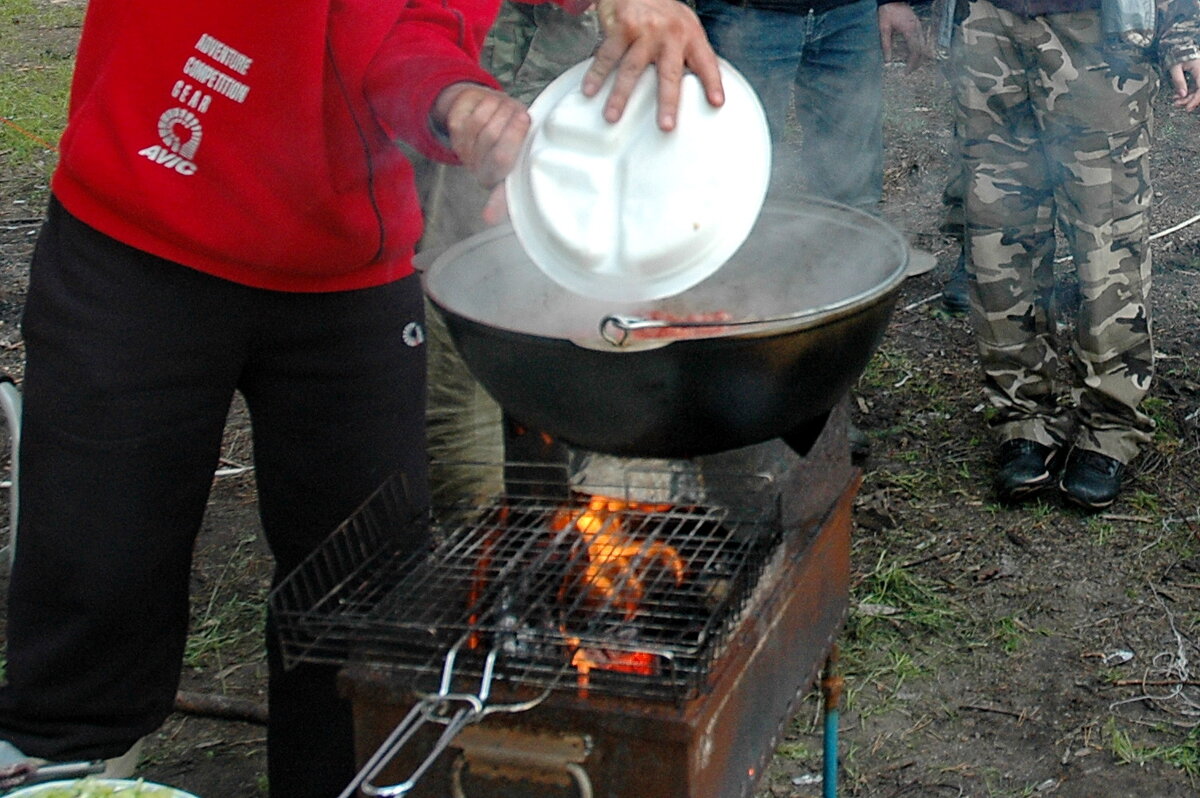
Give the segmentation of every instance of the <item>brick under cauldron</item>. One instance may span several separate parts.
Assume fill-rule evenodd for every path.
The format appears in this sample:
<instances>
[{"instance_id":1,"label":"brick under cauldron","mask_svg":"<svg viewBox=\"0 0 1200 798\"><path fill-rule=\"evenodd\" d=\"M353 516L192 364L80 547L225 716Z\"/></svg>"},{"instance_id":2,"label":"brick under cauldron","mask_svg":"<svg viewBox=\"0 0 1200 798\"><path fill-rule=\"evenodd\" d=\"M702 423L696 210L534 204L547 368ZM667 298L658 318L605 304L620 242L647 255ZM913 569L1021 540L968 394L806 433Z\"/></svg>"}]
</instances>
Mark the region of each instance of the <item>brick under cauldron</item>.
<instances>
[{"instance_id":1,"label":"brick under cauldron","mask_svg":"<svg viewBox=\"0 0 1200 798\"><path fill-rule=\"evenodd\" d=\"M530 435L522 461L503 465L504 494L480 505L435 508L431 518L410 515L400 482L389 483L271 595L286 660L340 664L341 686L353 704L359 760L376 771L365 776L368 793L433 797L737 798L751 795L779 740L830 653L848 608L850 512L860 476L849 460L844 401L799 445L778 440L692 460L648 463L569 452L566 464L538 454L545 441ZM413 555L396 532L428 531L429 544ZM470 716L439 753L438 739L461 711ZM382 785L411 784L393 793ZM395 745L400 728L412 735Z\"/></svg>"}]
</instances>

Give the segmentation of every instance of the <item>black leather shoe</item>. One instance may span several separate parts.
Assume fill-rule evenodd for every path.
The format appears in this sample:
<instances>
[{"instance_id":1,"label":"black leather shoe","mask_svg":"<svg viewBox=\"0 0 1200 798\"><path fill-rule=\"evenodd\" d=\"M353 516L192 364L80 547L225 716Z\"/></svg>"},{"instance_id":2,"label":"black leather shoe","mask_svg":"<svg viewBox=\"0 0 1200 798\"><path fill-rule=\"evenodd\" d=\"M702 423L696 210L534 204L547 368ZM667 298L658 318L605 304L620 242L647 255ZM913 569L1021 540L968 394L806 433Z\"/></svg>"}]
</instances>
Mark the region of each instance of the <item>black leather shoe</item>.
<instances>
[{"instance_id":1,"label":"black leather shoe","mask_svg":"<svg viewBox=\"0 0 1200 798\"><path fill-rule=\"evenodd\" d=\"M1026 439L1012 439L1000 445L998 457L998 468L995 481L996 492L1001 501L1017 502L1053 485L1059 452L1056 448Z\"/></svg>"},{"instance_id":2,"label":"black leather shoe","mask_svg":"<svg viewBox=\"0 0 1200 798\"><path fill-rule=\"evenodd\" d=\"M951 314L958 315L967 313L970 308L968 291L969 287L969 278L965 265L966 259L965 248L960 253L957 262L942 289L942 304L944 309Z\"/></svg>"},{"instance_id":3,"label":"black leather shoe","mask_svg":"<svg viewBox=\"0 0 1200 798\"><path fill-rule=\"evenodd\" d=\"M1108 507L1113 503L1121 487L1126 466L1120 462L1098 452L1074 448L1069 454L1058 486L1070 501L1085 509L1093 511Z\"/></svg>"}]
</instances>

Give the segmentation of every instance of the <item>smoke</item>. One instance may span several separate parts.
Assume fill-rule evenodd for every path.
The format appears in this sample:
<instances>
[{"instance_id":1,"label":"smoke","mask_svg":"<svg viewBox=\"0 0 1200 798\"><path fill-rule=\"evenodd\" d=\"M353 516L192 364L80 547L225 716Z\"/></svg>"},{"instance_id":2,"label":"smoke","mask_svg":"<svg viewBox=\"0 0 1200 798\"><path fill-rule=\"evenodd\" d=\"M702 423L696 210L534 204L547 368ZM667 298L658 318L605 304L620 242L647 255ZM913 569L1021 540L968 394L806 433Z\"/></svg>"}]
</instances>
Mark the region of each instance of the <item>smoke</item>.
<instances>
[{"instance_id":1,"label":"smoke","mask_svg":"<svg viewBox=\"0 0 1200 798\"><path fill-rule=\"evenodd\" d=\"M671 316L728 313L734 321L787 321L798 328L873 301L902 279L906 243L892 228L865 214L819 201L802 199L788 205L768 205L744 246L709 279L678 295L646 304L601 301L571 293L544 275L528 257L509 226L480 234L451 249L427 270L426 287L432 299L452 312L493 327L545 337L585 341L607 347L599 338L599 323L610 314L641 316L653 313ZM746 332L733 327L726 334Z\"/></svg>"}]
</instances>

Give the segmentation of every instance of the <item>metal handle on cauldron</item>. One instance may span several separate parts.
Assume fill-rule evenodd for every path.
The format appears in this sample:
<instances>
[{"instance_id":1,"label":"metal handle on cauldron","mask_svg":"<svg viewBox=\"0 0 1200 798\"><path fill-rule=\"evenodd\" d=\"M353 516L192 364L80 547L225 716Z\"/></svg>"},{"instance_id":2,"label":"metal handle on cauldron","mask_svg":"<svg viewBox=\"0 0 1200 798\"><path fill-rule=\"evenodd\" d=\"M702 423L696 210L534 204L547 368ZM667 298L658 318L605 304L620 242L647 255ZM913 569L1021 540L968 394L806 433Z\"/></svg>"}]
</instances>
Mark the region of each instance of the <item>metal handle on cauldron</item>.
<instances>
[{"instance_id":1,"label":"metal handle on cauldron","mask_svg":"<svg viewBox=\"0 0 1200 798\"><path fill-rule=\"evenodd\" d=\"M628 343L632 333L643 330L676 328L683 329L766 327L796 320L796 317L784 317L772 319L744 320L678 320L656 319L620 314L609 314L600 321L599 330L601 338L614 346L623 346Z\"/></svg>"}]
</instances>

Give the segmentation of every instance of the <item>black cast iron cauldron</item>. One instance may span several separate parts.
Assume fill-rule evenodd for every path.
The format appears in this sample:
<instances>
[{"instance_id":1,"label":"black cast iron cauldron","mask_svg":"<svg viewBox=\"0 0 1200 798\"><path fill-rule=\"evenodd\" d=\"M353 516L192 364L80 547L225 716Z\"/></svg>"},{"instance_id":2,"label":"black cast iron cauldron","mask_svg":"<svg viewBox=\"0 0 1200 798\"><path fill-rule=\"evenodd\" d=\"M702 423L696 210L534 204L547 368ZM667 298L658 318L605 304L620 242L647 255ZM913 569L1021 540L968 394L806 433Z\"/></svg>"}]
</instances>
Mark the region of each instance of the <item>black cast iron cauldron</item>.
<instances>
[{"instance_id":1,"label":"black cast iron cauldron","mask_svg":"<svg viewBox=\"0 0 1200 798\"><path fill-rule=\"evenodd\" d=\"M907 243L893 227L866 213L813 198L786 205L767 205L743 247L710 278L681 294L652 302L618 306L570 293L549 279L529 260L509 226L492 229L453 246L430 264L424 276L426 294L443 318L469 370L515 420L580 448L626 457L679 458L715 453L784 436L828 412L854 385L884 335L907 264Z\"/></svg>"}]
</instances>

